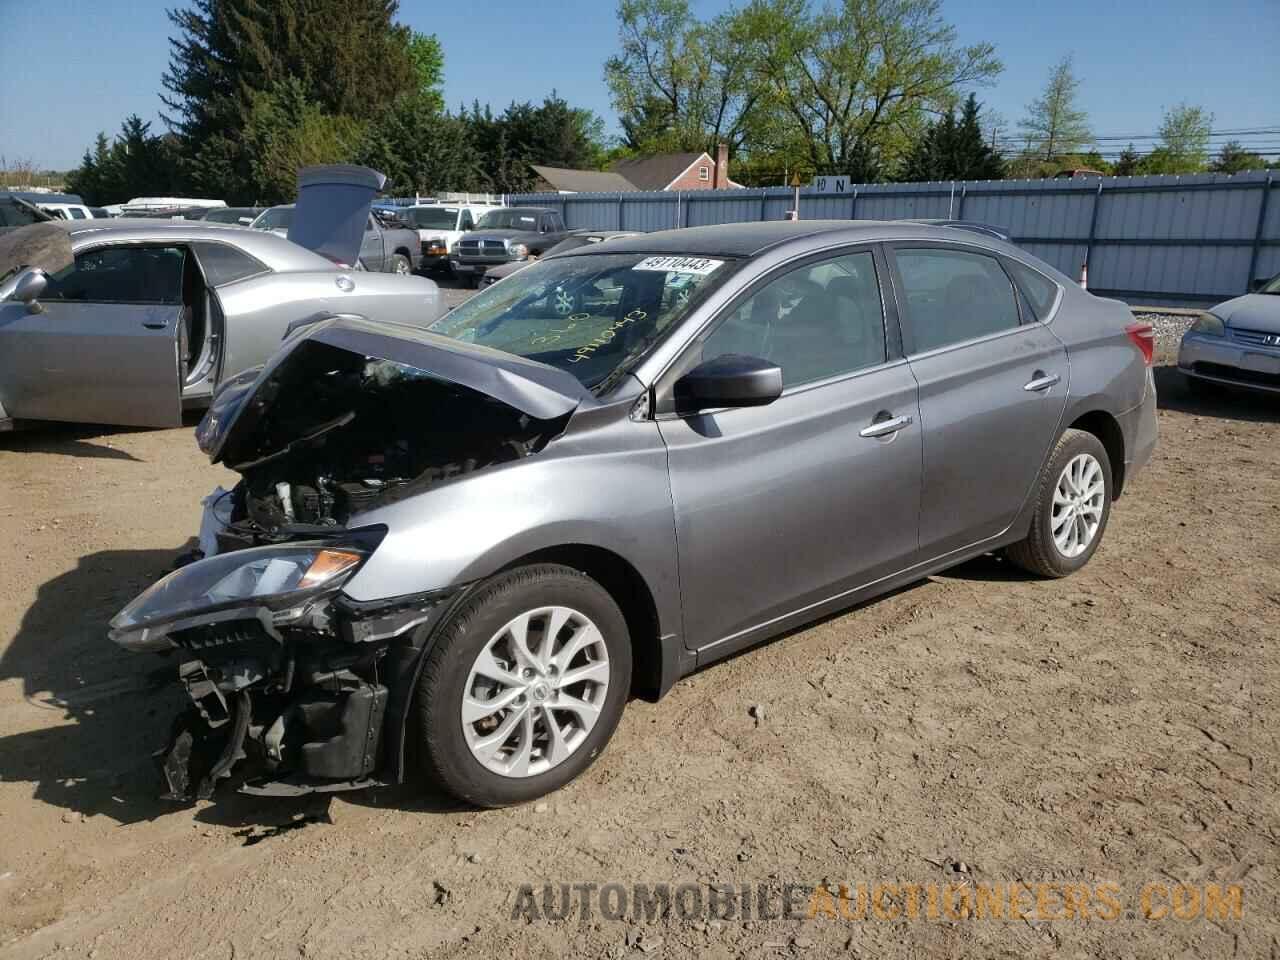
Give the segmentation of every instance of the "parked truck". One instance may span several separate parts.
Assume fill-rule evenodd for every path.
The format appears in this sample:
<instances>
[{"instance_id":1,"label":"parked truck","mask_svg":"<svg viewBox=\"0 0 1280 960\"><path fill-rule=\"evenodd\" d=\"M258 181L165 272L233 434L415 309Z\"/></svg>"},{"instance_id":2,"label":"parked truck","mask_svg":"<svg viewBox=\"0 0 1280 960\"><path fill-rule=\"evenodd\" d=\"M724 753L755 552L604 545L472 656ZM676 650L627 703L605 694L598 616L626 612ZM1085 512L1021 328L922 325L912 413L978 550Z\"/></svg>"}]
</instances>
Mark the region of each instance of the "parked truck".
<instances>
[{"instance_id":1,"label":"parked truck","mask_svg":"<svg viewBox=\"0 0 1280 960\"><path fill-rule=\"evenodd\" d=\"M360 262L367 271L407 274L416 272L421 265L422 253L420 240L415 230L384 225L377 217L369 213L359 256ZM269 208L261 213L251 224L251 228L265 230L287 238L293 216L294 204L287 204Z\"/></svg>"},{"instance_id":2,"label":"parked truck","mask_svg":"<svg viewBox=\"0 0 1280 960\"><path fill-rule=\"evenodd\" d=\"M454 272L472 288L476 288L489 268L537 257L570 235L560 212L554 209L537 207L509 207L489 211L477 222L475 230L457 242L457 254L451 257Z\"/></svg>"}]
</instances>

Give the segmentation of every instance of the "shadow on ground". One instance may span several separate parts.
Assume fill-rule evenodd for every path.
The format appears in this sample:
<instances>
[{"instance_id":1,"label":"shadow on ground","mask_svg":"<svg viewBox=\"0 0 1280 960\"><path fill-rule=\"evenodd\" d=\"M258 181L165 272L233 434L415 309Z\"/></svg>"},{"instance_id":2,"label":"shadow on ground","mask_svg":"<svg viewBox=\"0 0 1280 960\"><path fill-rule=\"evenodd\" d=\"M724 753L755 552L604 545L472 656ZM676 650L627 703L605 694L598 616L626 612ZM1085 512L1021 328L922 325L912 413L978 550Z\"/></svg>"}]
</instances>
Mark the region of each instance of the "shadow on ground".
<instances>
[{"instance_id":1,"label":"shadow on ground","mask_svg":"<svg viewBox=\"0 0 1280 960\"><path fill-rule=\"evenodd\" d=\"M83 557L74 569L43 583L9 647L0 656L0 680L19 679L24 701L1 709L24 714L10 729L34 728L0 737L0 781L32 783L34 799L85 817L104 816L122 824L154 819L186 808L160 798L162 780L151 755L165 745L174 716L187 707L187 698L176 680L177 660L173 655L131 654L115 646L107 637L107 622L121 607L171 568L176 557L194 544L190 541L167 550L103 551ZM309 824L327 821L330 795L314 795L295 798L262 798L236 794L233 782L224 781L213 804L202 804L196 820L240 827L248 844ZM354 803L426 812L465 809L419 778L406 785L345 794Z\"/></svg>"},{"instance_id":2,"label":"shadow on ground","mask_svg":"<svg viewBox=\"0 0 1280 960\"><path fill-rule=\"evenodd\" d=\"M1201 390L1194 389L1174 365L1156 366L1153 371L1160 408L1197 416L1265 423L1280 423L1280 394L1229 388L1208 384Z\"/></svg>"}]
</instances>

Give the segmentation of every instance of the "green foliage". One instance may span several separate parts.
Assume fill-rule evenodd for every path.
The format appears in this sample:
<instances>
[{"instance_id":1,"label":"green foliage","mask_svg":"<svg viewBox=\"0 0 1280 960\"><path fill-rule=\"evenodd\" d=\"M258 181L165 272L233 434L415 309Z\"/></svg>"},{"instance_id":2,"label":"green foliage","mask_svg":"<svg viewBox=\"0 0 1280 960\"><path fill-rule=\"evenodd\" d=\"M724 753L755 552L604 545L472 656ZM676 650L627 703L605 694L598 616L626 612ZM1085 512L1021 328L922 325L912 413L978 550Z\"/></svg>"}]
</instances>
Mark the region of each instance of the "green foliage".
<instances>
[{"instance_id":1,"label":"green foliage","mask_svg":"<svg viewBox=\"0 0 1280 960\"><path fill-rule=\"evenodd\" d=\"M123 202L136 196L149 195L167 195L177 186L174 175L177 158L177 144L173 137L151 135L150 124L131 114L122 124L120 132L114 140L109 140L105 133L99 133L92 148L85 151L80 167L66 175L66 189L81 196L89 206Z\"/></svg>"},{"instance_id":2,"label":"green foliage","mask_svg":"<svg viewBox=\"0 0 1280 960\"><path fill-rule=\"evenodd\" d=\"M413 66L417 82L416 88L413 92L414 98L435 111L443 110L444 51L439 39L433 34L429 35L414 32L408 40L408 53Z\"/></svg>"},{"instance_id":3,"label":"green foliage","mask_svg":"<svg viewBox=\"0 0 1280 960\"><path fill-rule=\"evenodd\" d=\"M743 32L755 50L755 71L764 84L768 102L777 112L776 124L792 143L802 146L808 163L818 171L846 173L858 179L895 166L911 148L912 134L923 128L927 112L941 112L955 105L960 88L991 82L1002 68L991 44L958 45L954 28L943 20L939 0L847 0L817 9L806 0L754 0L743 10Z\"/></svg>"},{"instance_id":4,"label":"green foliage","mask_svg":"<svg viewBox=\"0 0 1280 960\"><path fill-rule=\"evenodd\" d=\"M1141 159L1134 147L1133 143L1129 143L1126 148L1122 150L1112 168L1113 174L1119 176L1133 176L1141 173Z\"/></svg>"},{"instance_id":5,"label":"green foliage","mask_svg":"<svg viewBox=\"0 0 1280 960\"><path fill-rule=\"evenodd\" d=\"M388 108L372 123L356 155L357 162L373 167L388 176L387 191L397 195L421 194L430 195L438 192L475 190L485 182L483 166L475 150L471 126L465 119L437 112L429 98L407 97Z\"/></svg>"},{"instance_id":6,"label":"green foliage","mask_svg":"<svg viewBox=\"0 0 1280 960\"><path fill-rule=\"evenodd\" d=\"M953 110L949 110L940 118L928 126L912 148L903 165L901 178L910 181L926 181L956 179L1001 179L1004 175L1004 161L984 137L980 120L980 108L974 94L970 94L964 104L958 121Z\"/></svg>"},{"instance_id":7,"label":"green foliage","mask_svg":"<svg viewBox=\"0 0 1280 960\"><path fill-rule=\"evenodd\" d=\"M182 173L190 190L243 202L270 195L278 191L278 173L271 173L276 162L290 153L323 155L350 139L352 119L377 111L407 90L419 89L422 78L414 52L427 60L426 40L418 41L407 28L393 23L397 0L193 0L192 7L168 12L179 34L172 42L170 65L162 80L172 124L182 143ZM298 139L292 147L279 146L273 159L255 158L247 147L250 123L280 109L293 110ZM297 113L303 100L308 106L305 116ZM290 84L290 93L282 94L283 84ZM286 95L285 105L273 102Z\"/></svg>"},{"instance_id":8,"label":"green foliage","mask_svg":"<svg viewBox=\"0 0 1280 960\"><path fill-rule=\"evenodd\" d=\"M1262 170L1267 168L1267 162L1263 156L1255 152L1245 150L1239 142L1234 139L1223 144L1219 152L1210 165L1210 170L1214 172L1232 174L1252 170Z\"/></svg>"},{"instance_id":9,"label":"green foliage","mask_svg":"<svg viewBox=\"0 0 1280 960\"><path fill-rule=\"evenodd\" d=\"M291 201L296 194L297 172L303 166L349 161L362 141L365 125L349 115L326 113L319 104L307 98L303 83L296 77L275 83L269 90L253 92L243 142L249 165L256 204L267 205Z\"/></svg>"},{"instance_id":10,"label":"green foliage","mask_svg":"<svg viewBox=\"0 0 1280 960\"><path fill-rule=\"evenodd\" d=\"M1071 57L1067 55L1052 70L1042 95L1027 106L1027 114L1018 126L1027 142L1025 153L1028 157L1052 162L1064 155L1077 153L1092 141L1086 112L1077 105L1079 80L1074 76Z\"/></svg>"},{"instance_id":11,"label":"green foliage","mask_svg":"<svg viewBox=\"0 0 1280 960\"><path fill-rule=\"evenodd\" d=\"M495 117L489 107L481 108L477 102L465 117L470 128L474 152L484 161L483 188L499 192L526 192L534 187L535 177L529 165L534 163L559 167L586 169L600 168L605 159L603 121L591 111L572 107L554 91L539 106L530 102L510 104L500 116Z\"/></svg>"},{"instance_id":12,"label":"green foliage","mask_svg":"<svg viewBox=\"0 0 1280 960\"><path fill-rule=\"evenodd\" d=\"M1175 174L1199 172L1205 170L1209 157L1209 146L1212 115L1200 107L1182 103L1166 111L1159 129L1160 143L1142 162L1142 172L1150 174Z\"/></svg>"}]
</instances>

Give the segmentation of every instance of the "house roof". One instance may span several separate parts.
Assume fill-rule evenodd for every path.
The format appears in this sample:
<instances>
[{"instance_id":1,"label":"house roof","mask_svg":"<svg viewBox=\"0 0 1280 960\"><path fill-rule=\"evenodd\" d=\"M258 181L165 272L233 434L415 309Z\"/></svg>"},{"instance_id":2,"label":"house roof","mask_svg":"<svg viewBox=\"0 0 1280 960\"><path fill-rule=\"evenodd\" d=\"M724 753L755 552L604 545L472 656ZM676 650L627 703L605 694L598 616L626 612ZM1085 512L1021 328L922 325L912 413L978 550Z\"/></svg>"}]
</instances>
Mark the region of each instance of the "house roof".
<instances>
[{"instance_id":1,"label":"house roof","mask_svg":"<svg viewBox=\"0 0 1280 960\"><path fill-rule=\"evenodd\" d=\"M587 193L594 192L633 192L638 189L630 180L616 172L569 169L537 165L531 165L533 170L554 189L561 192Z\"/></svg>"},{"instance_id":2,"label":"house roof","mask_svg":"<svg viewBox=\"0 0 1280 960\"><path fill-rule=\"evenodd\" d=\"M709 165L713 165L709 157L703 152L686 152L661 154L615 162L610 169L623 177L641 190L663 190L697 161L706 156Z\"/></svg>"}]
</instances>

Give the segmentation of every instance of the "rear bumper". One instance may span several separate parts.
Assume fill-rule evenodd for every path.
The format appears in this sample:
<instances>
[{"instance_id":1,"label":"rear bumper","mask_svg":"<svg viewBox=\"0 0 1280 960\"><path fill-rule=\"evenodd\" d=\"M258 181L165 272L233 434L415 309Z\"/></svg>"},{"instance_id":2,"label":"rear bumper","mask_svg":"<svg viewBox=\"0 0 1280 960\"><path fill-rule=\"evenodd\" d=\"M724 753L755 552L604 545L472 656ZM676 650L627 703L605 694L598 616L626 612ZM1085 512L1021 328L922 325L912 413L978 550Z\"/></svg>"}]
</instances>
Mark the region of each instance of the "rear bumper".
<instances>
[{"instance_id":1,"label":"rear bumper","mask_svg":"<svg viewBox=\"0 0 1280 960\"><path fill-rule=\"evenodd\" d=\"M1117 417L1124 440L1125 458L1124 487L1151 461L1158 439L1157 394L1152 369L1148 367L1146 373L1146 386L1143 401L1135 408Z\"/></svg>"},{"instance_id":2,"label":"rear bumper","mask_svg":"<svg viewBox=\"0 0 1280 960\"><path fill-rule=\"evenodd\" d=\"M1273 393L1280 393L1280 348L1258 345L1245 345L1225 337L1209 337L1190 334L1183 337L1179 352L1178 368L1184 375L1215 383Z\"/></svg>"}]
</instances>

